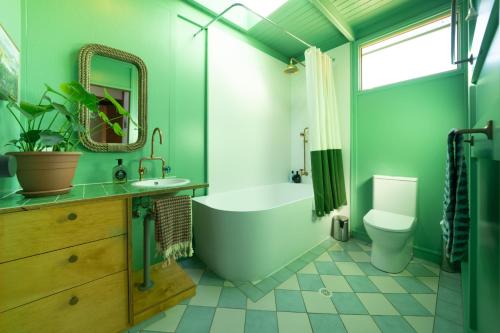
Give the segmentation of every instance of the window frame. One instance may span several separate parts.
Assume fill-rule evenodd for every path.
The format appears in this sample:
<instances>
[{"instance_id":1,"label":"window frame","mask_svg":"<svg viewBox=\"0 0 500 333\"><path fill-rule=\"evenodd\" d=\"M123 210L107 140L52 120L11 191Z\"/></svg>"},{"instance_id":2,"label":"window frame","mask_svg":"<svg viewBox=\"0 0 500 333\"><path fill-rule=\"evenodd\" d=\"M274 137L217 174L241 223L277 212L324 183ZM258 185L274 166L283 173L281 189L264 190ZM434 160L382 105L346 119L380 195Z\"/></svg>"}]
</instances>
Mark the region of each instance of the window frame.
<instances>
[{"instance_id":1,"label":"window frame","mask_svg":"<svg viewBox=\"0 0 500 333\"><path fill-rule=\"evenodd\" d=\"M464 64L460 63L453 69L421 76L385 84L379 86L363 89L362 84L362 76L363 72L362 59L362 49L369 46L379 43L394 37L408 32L440 20L448 16L451 16L451 9L446 9L435 14L419 20L390 28L381 33L376 34L369 36L358 42L355 48L354 48L357 54L356 68L357 72L357 82L356 93L363 93L377 89L381 89L393 86L394 85L410 83L416 80L423 80L430 79L444 75L448 75L464 71L463 70ZM460 6L457 6L457 15L460 17L457 19L456 42L456 53L457 57L460 57L462 53L462 23ZM432 32L436 30L432 30L422 34L417 35L391 45L391 46Z\"/></svg>"}]
</instances>

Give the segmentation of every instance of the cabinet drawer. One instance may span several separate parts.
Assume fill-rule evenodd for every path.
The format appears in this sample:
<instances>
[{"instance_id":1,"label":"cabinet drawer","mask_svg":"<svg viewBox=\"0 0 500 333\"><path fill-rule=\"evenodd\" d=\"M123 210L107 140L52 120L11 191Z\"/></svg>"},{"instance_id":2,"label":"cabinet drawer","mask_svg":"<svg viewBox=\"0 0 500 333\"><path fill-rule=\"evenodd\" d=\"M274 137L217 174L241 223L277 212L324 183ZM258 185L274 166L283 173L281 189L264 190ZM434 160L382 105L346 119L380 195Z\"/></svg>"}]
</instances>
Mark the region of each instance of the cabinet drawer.
<instances>
[{"instance_id":1,"label":"cabinet drawer","mask_svg":"<svg viewBox=\"0 0 500 333\"><path fill-rule=\"evenodd\" d=\"M126 272L120 272L70 290L65 291L8 311L0 314L0 332L17 333L53 333L57 332L72 333L85 333L89 332L98 333L111 333L118 332L126 328L128 323L127 303L128 305L127 276Z\"/></svg>"},{"instance_id":2,"label":"cabinet drawer","mask_svg":"<svg viewBox=\"0 0 500 333\"><path fill-rule=\"evenodd\" d=\"M100 278L127 269L127 249L126 236L115 237L81 245L0 264L0 312L25 304L56 293Z\"/></svg>"},{"instance_id":3,"label":"cabinet drawer","mask_svg":"<svg viewBox=\"0 0 500 333\"><path fill-rule=\"evenodd\" d=\"M126 205L124 200L116 200L110 201L106 200L100 202L75 204L7 214L0 214L0 263L37 254L90 242L126 233Z\"/></svg>"}]
</instances>

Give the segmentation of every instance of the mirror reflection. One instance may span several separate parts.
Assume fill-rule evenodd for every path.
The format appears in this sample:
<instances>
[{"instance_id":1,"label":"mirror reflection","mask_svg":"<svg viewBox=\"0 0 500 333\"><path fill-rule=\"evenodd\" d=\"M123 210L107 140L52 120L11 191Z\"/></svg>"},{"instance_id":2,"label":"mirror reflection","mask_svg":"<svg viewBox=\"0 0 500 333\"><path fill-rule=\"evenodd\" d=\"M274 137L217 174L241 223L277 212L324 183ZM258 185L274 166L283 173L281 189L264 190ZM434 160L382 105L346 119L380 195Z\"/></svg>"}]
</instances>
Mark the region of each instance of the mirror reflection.
<instances>
[{"instance_id":1,"label":"mirror reflection","mask_svg":"<svg viewBox=\"0 0 500 333\"><path fill-rule=\"evenodd\" d=\"M139 137L138 116L139 103L138 102L138 69L134 64L99 55L93 55L91 60L90 75L90 91L100 98L104 97L106 93L110 94L123 108L129 112L130 117L125 116L120 114L112 103L106 99L102 99L99 104L99 109L113 122L117 122L121 125L124 135L122 136L117 135L112 129L105 125L101 118L96 116L89 120L90 126L93 130L90 134L90 138L97 143L128 144L132 144L137 142Z\"/></svg>"}]
</instances>

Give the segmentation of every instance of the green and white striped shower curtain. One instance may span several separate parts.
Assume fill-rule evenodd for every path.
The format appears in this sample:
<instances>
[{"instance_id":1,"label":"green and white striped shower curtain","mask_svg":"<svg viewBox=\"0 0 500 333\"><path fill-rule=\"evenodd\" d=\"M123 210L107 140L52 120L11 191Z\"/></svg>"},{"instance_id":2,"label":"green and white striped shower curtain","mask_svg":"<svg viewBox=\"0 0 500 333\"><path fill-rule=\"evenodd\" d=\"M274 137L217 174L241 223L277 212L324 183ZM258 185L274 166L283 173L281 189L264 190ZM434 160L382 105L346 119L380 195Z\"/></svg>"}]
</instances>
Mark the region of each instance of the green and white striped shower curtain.
<instances>
[{"instance_id":1,"label":"green and white striped shower curtain","mask_svg":"<svg viewBox=\"0 0 500 333\"><path fill-rule=\"evenodd\" d=\"M312 174L315 202L316 216L323 216L347 203L342 158L339 117L333 78L333 60L316 48L312 47L305 51L307 99L310 127L310 143Z\"/></svg>"}]
</instances>

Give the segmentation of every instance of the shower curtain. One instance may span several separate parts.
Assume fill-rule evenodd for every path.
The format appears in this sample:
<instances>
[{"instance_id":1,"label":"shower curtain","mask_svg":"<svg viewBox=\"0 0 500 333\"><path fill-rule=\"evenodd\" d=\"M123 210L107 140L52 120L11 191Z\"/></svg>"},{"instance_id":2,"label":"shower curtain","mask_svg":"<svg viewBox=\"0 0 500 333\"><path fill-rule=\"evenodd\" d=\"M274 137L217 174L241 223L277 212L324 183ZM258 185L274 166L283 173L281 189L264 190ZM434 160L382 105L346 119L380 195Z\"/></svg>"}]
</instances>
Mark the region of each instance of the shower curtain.
<instances>
[{"instance_id":1,"label":"shower curtain","mask_svg":"<svg viewBox=\"0 0 500 333\"><path fill-rule=\"evenodd\" d=\"M310 144L313 186L314 190L315 206L316 215L320 217L328 214L333 210L347 203L346 198L345 186L342 159L339 118L334 86L332 59L323 53L319 49L312 47L305 51L307 99L310 127Z\"/></svg>"}]
</instances>

